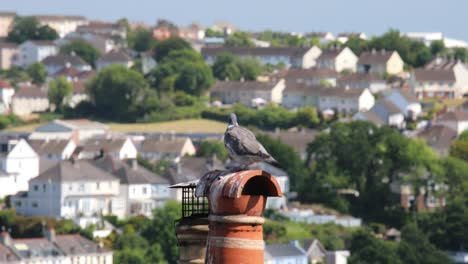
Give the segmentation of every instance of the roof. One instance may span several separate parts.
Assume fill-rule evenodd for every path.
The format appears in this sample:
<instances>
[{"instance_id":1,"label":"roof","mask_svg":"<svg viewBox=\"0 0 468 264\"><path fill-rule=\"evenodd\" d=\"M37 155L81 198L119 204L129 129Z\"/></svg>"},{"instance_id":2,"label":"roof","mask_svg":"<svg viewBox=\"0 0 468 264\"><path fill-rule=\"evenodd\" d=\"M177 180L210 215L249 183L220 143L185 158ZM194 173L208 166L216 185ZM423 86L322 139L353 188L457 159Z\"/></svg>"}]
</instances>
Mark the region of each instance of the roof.
<instances>
[{"instance_id":1,"label":"roof","mask_svg":"<svg viewBox=\"0 0 468 264\"><path fill-rule=\"evenodd\" d=\"M204 175L208 172L217 169L221 170L224 169L223 163L219 160L215 158L191 157L181 157L179 161L171 166L166 173L166 175L172 184L175 184L192 181L200 179Z\"/></svg>"},{"instance_id":2,"label":"roof","mask_svg":"<svg viewBox=\"0 0 468 264\"><path fill-rule=\"evenodd\" d=\"M124 28L122 25L116 23L112 23L102 22L92 21L94 22L91 22L87 25L82 25L77 27L77 31L90 29L89 30L109 29Z\"/></svg>"},{"instance_id":3,"label":"roof","mask_svg":"<svg viewBox=\"0 0 468 264\"><path fill-rule=\"evenodd\" d=\"M419 103L419 100L416 95L412 93L412 92L408 90L401 89L397 91L409 102L415 103Z\"/></svg>"},{"instance_id":4,"label":"roof","mask_svg":"<svg viewBox=\"0 0 468 264\"><path fill-rule=\"evenodd\" d=\"M393 55L394 51L389 51L381 50L383 51L378 51L372 50L374 51L369 51L361 53L358 60L358 64L383 64L387 63L391 56Z\"/></svg>"},{"instance_id":5,"label":"roof","mask_svg":"<svg viewBox=\"0 0 468 264\"><path fill-rule=\"evenodd\" d=\"M34 86L23 86L15 93L13 97L16 98L48 98L47 94L45 91L38 87Z\"/></svg>"},{"instance_id":6,"label":"roof","mask_svg":"<svg viewBox=\"0 0 468 264\"><path fill-rule=\"evenodd\" d=\"M73 87L73 93L75 94L82 93L86 93L86 88L85 84L81 81L75 81L71 84L73 85L72 89Z\"/></svg>"},{"instance_id":7,"label":"roof","mask_svg":"<svg viewBox=\"0 0 468 264\"><path fill-rule=\"evenodd\" d=\"M0 41L0 48L5 48L14 49L18 48L18 44L10 42Z\"/></svg>"},{"instance_id":8,"label":"roof","mask_svg":"<svg viewBox=\"0 0 468 264\"><path fill-rule=\"evenodd\" d=\"M294 148L295 151L299 153L306 153L307 145L312 142L319 133L319 131L317 130L308 129L304 129L300 131L291 131L283 130L272 132L266 132L265 134L271 137L271 138L278 139L284 143Z\"/></svg>"},{"instance_id":9,"label":"roof","mask_svg":"<svg viewBox=\"0 0 468 264\"><path fill-rule=\"evenodd\" d=\"M41 20L87 20L86 17L77 15L31 15L34 16L36 19Z\"/></svg>"},{"instance_id":10,"label":"roof","mask_svg":"<svg viewBox=\"0 0 468 264\"><path fill-rule=\"evenodd\" d=\"M396 114L401 113L401 110L392 102L388 100L380 100L380 101L376 103L379 104L385 107L389 113L390 114Z\"/></svg>"},{"instance_id":11,"label":"roof","mask_svg":"<svg viewBox=\"0 0 468 264\"><path fill-rule=\"evenodd\" d=\"M468 121L468 113L464 111L460 110L456 110L452 111L449 111L442 115L438 118L438 121L454 121L459 122L464 121Z\"/></svg>"},{"instance_id":12,"label":"roof","mask_svg":"<svg viewBox=\"0 0 468 264\"><path fill-rule=\"evenodd\" d=\"M77 234L71 234L69 235L56 235L55 240L57 246L64 252L68 255L74 255L89 254L105 252L111 252L111 250L102 247L97 243L87 239Z\"/></svg>"},{"instance_id":13,"label":"roof","mask_svg":"<svg viewBox=\"0 0 468 264\"><path fill-rule=\"evenodd\" d=\"M0 89L8 88L12 88L12 86L8 81L0 79Z\"/></svg>"},{"instance_id":14,"label":"roof","mask_svg":"<svg viewBox=\"0 0 468 264\"><path fill-rule=\"evenodd\" d=\"M14 247L16 252L20 255L21 258L35 258L48 257L55 256L53 257L62 256L66 255L58 248L56 244L46 238L22 238L20 239L12 239L12 247Z\"/></svg>"},{"instance_id":15,"label":"roof","mask_svg":"<svg viewBox=\"0 0 468 264\"><path fill-rule=\"evenodd\" d=\"M101 57L98 61L99 62L125 62L132 61L132 60L125 52L118 50L112 50Z\"/></svg>"},{"instance_id":16,"label":"roof","mask_svg":"<svg viewBox=\"0 0 468 264\"><path fill-rule=\"evenodd\" d=\"M90 139L81 144L83 148L82 151L85 152L98 152L102 150L106 151L107 152L113 152L120 151L125 143L127 139L125 138L113 138L111 139Z\"/></svg>"},{"instance_id":17,"label":"roof","mask_svg":"<svg viewBox=\"0 0 468 264\"><path fill-rule=\"evenodd\" d=\"M34 151L40 155L49 154L62 154L64 150L69 143L69 140L28 140L29 145L34 149Z\"/></svg>"},{"instance_id":18,"label":"roof","mask_svg":"<svg viewBox=\"0 0 468 264\"><path fill-rule=\"evenodd\" d=\"M385 123L385 121L380 118L377 114L371 111L366 111L368 112L361 112L357 113L357 115L361 115L365 117L366 120L377 125L384 125Z\"/></svg>"},{"instance_id":19,"label":"roof","mask_svg":"<svg viewBox=\"0 0 468 264\"><path fill-rule=\"evenodd\" d=\"M179 154L182 150L183 146L184 146L187 139L189 139L190 138L185 138L163 139L157 139L149 138L151 139L146 139L142 141L141 146L139 150L139 152L153 153L168 153Z\"/></svg>"},{"instance_id":20,"label":"roof","mask_svg":"<svg viewBox=\"0 0 468 264\"><path fill-rule=\"evenodd\" d=\"M418 133L417 137L424 139L428 145L435 149L449 149L451 145L452 141L454 141L457 137L457 132L449 127L441 125L435 125L425 129L419 133Z\"/></svg>"},{"instance_id":21,"label":"roof","mask_svg":"<svg viewBox=\"0 0 468 264\"><path fill-rule=\"evenodd\" d=\"M78 77L80 73L74 66L69 67L68 68L66 64L62 69L55 73L54 76L63 76Z\"/></svg>"},{"instance_id":22,"label":"roof","mask_svg":"<svg viewBox=\"0 0 468 264\"><path fill-rule=\"evenodd\" d=\"M139 165L136 160L132 160L130 164L120 160L112 158L109 154L99 159L92 161L94 165L106 171L110 172L119 179L121 183L126 184L168 184L169 180L166 179L155 173L154 173Z\"/></svg>"},{"instance_id":23,"label":"roof","mask_svg":"<svg viewBox=\"0 0 468 264\"><path fill-rule=\"evenodd\" d=\"M324 257L327 251L318 239L309 239L307 240L302 241L302 244L304 249L307 253L309 256L310 257ZM310 249L311 251L311 247L317 247L322 255L316 256L310 256L309 254L315 253L313 252L309 252Z\"/></svg>"},{"instance_id":24,"label":"roof","mask_svg":"<svg viewBox=\"0 0 468 264\"><path fill-rule=\"evenodd\" d=\"M1 243L0 244L0 263L7 263L17 261L18 261L19 263L20 259L12 250Z\"/></svg>"},{"instance_id":25,"label":"roof","mask_svg":"<svg viewBox=\"0 0 468 264\"><path fill-rule=\"evenodd\" d=\"M87 65L87 63L77 55L63 54L59 54L55 55L49 56L42 60L42 63L47 66L51 65L52 66L63 66L65 67L72 66L76 67L83 66Z\"/></svg>"},{"instance_id":26,"label":"roof","mask_svg":"<svg viewBox=\"0 0 468 264\"><path fill-rule=\"evenodd\" d=\"M59 119L57 120L51 121L65 126L68 127L76 129L107 129L107 126L101 123L93 121L86 119Z\"/></svg>"},{"instance_id":27,"label":"roof","mask_svg":"<svg viewBox=\"0 0 468 264\"><path fill-rule=\"evenodd\" d=\"M349 82L356 82L369 81L367 82L374 81L379 81L386 82L385 80L381 78L378 74L372 73L352 73L348 74L345 74L340 76L339 81L344 83Z\"/></svg>"},{"instance_id":28,"label":"roof","mask_svg":"<svg viewBox=\"0 0 468 264\"><path fill-rule=\"evenodd\" d=\"M302 56L313 47L205 47L201 49L202 56L211 56L216 55L222 53L231 53L235 55L252 56Z\"/></svg>"},{"instance_id":29,"label":"roof","mask_svg":"<svg viewBox=\"0 0 468 264\"><path fill-rule=\"evenodd\" d=\"M0 16L4 16L2 17L8 16L12 17L16 16L16 12L10 11L1 11L0 14Z\"/></svg>"},{"instance_id":30,"label":"roof","mask_svg":"<svg viewBox=\"0 0 468 264\"><path fill-rule=\"evenodd\" d=\"M352 98L356 98L361 96L365 89L354 89L343 87L327 87L319 85L310 85L302 83L287 82L286 87L283 94L291 94L311 96L324 97Z\"/></svg>"},{"instance_id":31,"label":"roof","mask_svg":"<svg viewBox=\"0 0 468 264\"><path fill-rule=\"evenodd\" d=\"M455 82L456 80L454 71L450 70L440 69L415 69L413 73L414 75L415 80L419 82L432 81L444 81Z\"/></svg>"},{"instance_id":32,"label":"roof","mask_svg":"<svg viewBox=\"0 0 468 264\"><path fill-rule=\"evenodd\" d=\"M423 67L425 68L423 69L432 70L452 70L454 66L456 66L459 62L456 60L440 58L441 57L437 57Z\"/></svg>"},{"instance_id":33,"label":"roof","mask_svg":"<svg viewBox=\"0 0 468 264\"><path fill-rule=\"evenodd\" d=\"M26 42L30 42L35 45L40 46L56 46L56 44L54 42L46 40L29 40Z\"/></svg>"},{"instance_id":34,"label":"roof","mask_svg":"<svg viewBox=\"0 0 468 264\"><path fill-rule=\"evenodd\" d=\"M339 76L340 74L333 70L332 69L320 68L312 67L314 68L304 69L290 69L284 73L284 78L291 79L304 78L302 79L313 78L335 78Z\"/></svg>"},{"instance_id":35,"label":"roof","mask_svg":"<svg viewBox=\"0 0 468 264\"><path fill-rule=\"evenodd\" d=\"M322 50L322 52L318 58L318 60L324 60L333 59L337 57L342 51L344 49L330 49L326 50Z\"/></svg>"},{"instance_id":36,"label":"roof","mask_svg":"<svg viewBox=\"0 0 468 264\"><path fill-rule=\"evenodd\" d=\"M286 243L288 244L281 244L267 245L265 246L265 250L270 256L274 258L279 257L286 257L301 256L305 256L305 253L300 249L294 245L290 243Z\"/></svg>"},{"instance_id":37,"label":"roof","mask_svg":"<svg viewBox=\"0 0 468 264\"><path fill-rule=\"evenodd\" d=\"M96 71L92 70L88 71L83 71L79 73L77 77L80 79L85 80L89 79L95 76L96 75Z\"/></svg>"},{"instance_id":38,"label":"roof","mask_svg":"<svg viewBox=\"0 0 468 264\"><path fill-rule=\"evenodd\" d=\"M277 82L269 82L249 81L218 81L211 87L210 91L213 92L236 91L270 91L276 86Z\"/></svg>"},{"instance_id":39,"label":"roof","mask_svg":"<svg viewBox=\"0 0 468 264\"><path fill-rule=\"evenodd\" d=\"M70 161L62 161L42 173L38 176L32 179L35 181L43 181L64 182L85 181L89 181L93 182L98 181L107 181L118 180L112 174L99 168L95 166L89 161L85 160L80 160Z\"/></svg>"}]
</instances>

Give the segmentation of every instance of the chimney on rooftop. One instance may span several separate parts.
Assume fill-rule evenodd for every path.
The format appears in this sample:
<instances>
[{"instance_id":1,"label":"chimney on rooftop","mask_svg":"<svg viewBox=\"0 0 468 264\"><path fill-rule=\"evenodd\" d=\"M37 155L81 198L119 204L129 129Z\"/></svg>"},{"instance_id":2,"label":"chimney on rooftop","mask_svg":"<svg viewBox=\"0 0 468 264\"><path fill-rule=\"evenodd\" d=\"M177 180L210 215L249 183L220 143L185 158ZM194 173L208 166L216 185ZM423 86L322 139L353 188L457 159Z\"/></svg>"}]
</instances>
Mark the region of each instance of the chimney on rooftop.
<instances>
[{"instance_id":1,"label":"chimney on rooftop","mask_svg":"<svg viewBox=\"0 0 468 264\"><path fill-rule=\"evenodd\" d=\"M376 49L374 48L372 48L371 53L374 54L376 53Z\"/></svg>"},{"instance_id":2,"label":"chimney on rooftop","mask_svg":"<svg viewBox=\"0 0 468 264\"><path fill-rule=\"evenodd\" d=\"M138 168L138 163L136 159L132 159L134 160L131 160L131 165L133 170L137 170Z\"/></svg>"},{"instance_id":3,"label":"chimney on rooftop","mask_svg":"<svg viewBox=\"0 0 468 264\"><path fill-rule=\"evenodd\" d=\"M55 242L56 232L55 234L55 229L53 228L48 228L44 230L44 237L48 239L51 242Z\"/></svg>"}]
</instances>

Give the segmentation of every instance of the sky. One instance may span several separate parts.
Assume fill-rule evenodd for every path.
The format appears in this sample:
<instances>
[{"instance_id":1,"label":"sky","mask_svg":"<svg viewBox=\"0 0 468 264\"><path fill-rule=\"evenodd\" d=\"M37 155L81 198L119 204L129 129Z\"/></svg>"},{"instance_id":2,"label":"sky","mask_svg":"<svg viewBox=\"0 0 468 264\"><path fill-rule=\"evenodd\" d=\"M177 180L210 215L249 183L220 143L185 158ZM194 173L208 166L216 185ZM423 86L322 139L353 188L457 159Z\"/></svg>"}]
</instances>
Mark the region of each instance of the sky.
<instances>
[{"instance_id":1,"label":"sky","mask_svg":"<svg viewBox=\"0 0 468 264\"><path fill-rule=\"evenodd\" d=\"M231 23L243 30L255 31L267 29L298 32L319 31L329 31L335 33L346 31L355 31L364 32L369 35L381 34L391 28L398 29L403 32L413 31L424 32L443 32L446 37L462 39L468 41L468 24L465 19L468 8L468 1L464 0L317 0L290 0L286 1L272 0L169 0L165 1L155 0L0 0L0 11L16 11L19 15L38 14L56 14L83 15L91 19L114 21L122 17L126 17L131 21L140 21L152 24L159 18L169 19L177 24L184 25L196 21L208 26L217 21L222 21Z\"/></svg>"}]
</instances>

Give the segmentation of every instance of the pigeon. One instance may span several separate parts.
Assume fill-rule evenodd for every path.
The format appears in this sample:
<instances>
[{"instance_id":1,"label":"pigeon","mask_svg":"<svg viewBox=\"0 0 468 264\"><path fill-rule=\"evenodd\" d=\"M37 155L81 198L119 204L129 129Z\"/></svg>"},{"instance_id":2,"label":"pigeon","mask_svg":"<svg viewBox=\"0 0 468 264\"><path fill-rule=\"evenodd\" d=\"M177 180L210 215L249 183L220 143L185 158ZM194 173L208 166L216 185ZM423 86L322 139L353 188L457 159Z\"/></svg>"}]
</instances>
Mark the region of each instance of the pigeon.
<instances>
[{"instance_id":1,"label":"pigeon","mask_svg":"<svg viewBox=\"0 0 468 264\"><path fill-rule=\"evenodd\" d=\"M230 158L240 164L239 170L246 169L250 165L257 162L265 162L279 168L282 168L280 164L268 153L262 144L258 142L254 134L249 130L238 125L237 116L233 113L231 113L229 123L224 136L224 144L228 152Z\"/></svg>"}]
</instances>

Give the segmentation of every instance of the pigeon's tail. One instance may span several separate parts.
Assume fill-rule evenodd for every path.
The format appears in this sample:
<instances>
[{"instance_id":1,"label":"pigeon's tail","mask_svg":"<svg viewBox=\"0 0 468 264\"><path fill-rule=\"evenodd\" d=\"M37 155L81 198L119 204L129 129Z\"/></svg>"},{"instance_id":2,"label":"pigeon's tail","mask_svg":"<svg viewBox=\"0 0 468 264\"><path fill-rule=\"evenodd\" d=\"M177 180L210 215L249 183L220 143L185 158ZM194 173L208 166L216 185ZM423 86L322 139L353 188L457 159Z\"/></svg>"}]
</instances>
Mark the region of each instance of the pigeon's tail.
<instances>
[{"instance_id":1,"label":"pigeon's tail","mask_svg":"<svg viewBox=\"0 0 468 264\"><path fill-rule=\"evenodd\" d=\"M270 156L268 159L267 159L263 161L271 165L280 169L284 169L283 167L277 160Z\"/></svg>"}]
</instances>

